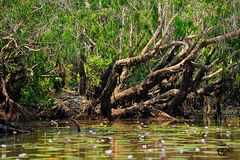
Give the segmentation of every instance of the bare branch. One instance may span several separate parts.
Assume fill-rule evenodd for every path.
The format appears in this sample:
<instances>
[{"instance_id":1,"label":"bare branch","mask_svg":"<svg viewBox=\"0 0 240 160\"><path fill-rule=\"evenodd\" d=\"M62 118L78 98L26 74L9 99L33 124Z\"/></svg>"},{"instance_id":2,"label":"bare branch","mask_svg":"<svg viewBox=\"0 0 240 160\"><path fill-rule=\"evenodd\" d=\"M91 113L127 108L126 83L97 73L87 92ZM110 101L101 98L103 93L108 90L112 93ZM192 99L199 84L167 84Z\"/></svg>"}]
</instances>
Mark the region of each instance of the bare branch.
<instances>
[{"instance_id":1,"label":"bare branch","mask_svg":"<svg viewBox=\"0 0 240 160\"><path fill-rule=\"evenodd\" d=\"M87 38L91 45L96 46L96 44L85 32L84 30L82 33L86 38Z\"/></svg>"},{"instance_id":2,"label":"bare branch","mask_svg":"<svg viewBox=\"0 0 240 160\"><path fill-rule=\"evenodd\" d=\"M161 22L163 22L162 13L161 1L159 0L158 1L158 19L159 25L160 25L164 24Z\"/></svg>"},{"instance_id":3,"label":"bare branch","mask_svg":"<svg viewBox=\"0 0 240 160\"><path fill-rule=\"evenodd\" d=\"M206 45L213 44L226 40L240 35L240 29L237 30L232 32L222 35L212 38L203 40L203 43L206 43Z\"/></svg>"},{"instance_id":4,"label":"bare branch","mask_svg":"<svg viewBox=\"0 0 240 160\"><path fill-rule=\"evenodd\" d=\"M172 90L168 90L168 91L157 96L155 97L158 99L166 99L166 98L174 96L179 93L179 89L170 89Z\"/></svg>"},{"instance_id":5,"label":"bare branch","mask_svg":"<svg viewBox=\"0 0 240 160\"><path fill-rule=\"evenodd\" d=\"M35 9L31 12L33 13L37 12L43 8L45 4L44 4L40 7L32 7Z\"/></svg>"},{"instance_id":6,"label":"bare branch","mask_svg":"<svg viewBox=\"0 0 240 160\"><path fill-rule=\"evenodd\" d=\"M145 53L147 52L149 48L153 43L159 35L161 31L162 27L162 25L159 25L159 26L152 37L146 45L141 52L141 55L147 54Z\"/></svg>"},{"instance_id":7,"label":"bare branch","mask_svg":"<svg viewBox=\"0 0 240 160\"><path fill-rule=\"evenodd\" d=\"M222 69L224 68L221 68L211 74L203 77L202 80L208 80L216 77L225 70ZM237 69L240 67L235 67L239 64L236 63L234 63L229 66L227 67L229 68L233 68L235 69L231 72L235 72L239 70Z\"/></svg>"},{"instance_id":8,"label":"bare branch","mask_svg":"<svg viewBox=\"0 0 240 160\"><path fill-rule=\"evenodd\" d=\"M197 68L200 68L206 71L209 71L210 69L211 68L207 65L202 64L191 61L191 65L192 65Z\"/></svg>"},{"instance_id":9,"label":"bare branch","mask_svg":"<svg viewBox=\"0 0 240 160\"><path fill-rule=\"evenodd\" d=\"M154 48L158 48L159 46L163 45L168 35L169 29L170 29L172 24L174 20L178 15L179 14L175 14L171 19L168 24L165 30L164 31L164 32L161 39L155 44Z\"/></svg>"},{"instance_id":10,"label":"bare branch","mask_svg":"<svg viewBox=\"0 0 240 160\"><path fill-rule=\"evenodd\" d=\"M13 35L9 35L9 36L1 38L5 40L5 39L10 40L12 40L14 42L15 46L15 48L18 48L19 47L16 41L12 36Z\"/></svg>"},{"instance_id":11,"label":"bare branch","mask_svg":"<svg viewBox=\"0 0 240 160\"><path fill-rule=\"evenodd\" d=\"M30 51L37 52L42 51L39 49L35 49L31 48L27 45L23 46Z\"/></svg>"},{"instance_id":12,"label":"bare branch","mask_svg":"<svg viewBox=\"0 0 240 160\"><path fill-rule=\"evenodd\" d=\"M191 63L194 67L203 69L205 71L210 71L215 64L216 66L216 64L221 62L221 61L219 58L217 59L210 64L211 65L206 65L198 63L191 61Z\"/></svg>"}]
</instances>

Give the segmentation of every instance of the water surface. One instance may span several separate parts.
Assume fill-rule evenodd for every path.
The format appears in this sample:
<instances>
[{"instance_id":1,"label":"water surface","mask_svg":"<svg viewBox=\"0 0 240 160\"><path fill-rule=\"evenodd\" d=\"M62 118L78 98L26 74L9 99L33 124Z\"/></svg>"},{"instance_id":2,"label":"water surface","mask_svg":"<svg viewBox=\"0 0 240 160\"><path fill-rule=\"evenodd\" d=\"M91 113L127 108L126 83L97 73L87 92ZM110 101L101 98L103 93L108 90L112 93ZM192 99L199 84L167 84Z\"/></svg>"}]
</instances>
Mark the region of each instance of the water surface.
<instances>
[{"instance_id":1,"label":"water surface","mask_svg":"<svg viewBox=\"0 0 240 160\"><path fill-rule=\"evenodd\" d=\"M109 123L96 121L88 122L80 122L81 128L81 133L77 132L76 126L70 121L56 122L59 124L47 122L39 122L28 124L36 128L35 132L30 134L22 134L0 135L0 159L47 159L51 160L66 159L133 159L151 159L190 160L207 160L240 159L240 131L239 124L233 124L215 125L207 126L191 122L175 123L163 123L155 121L145 120L147 121L125 121Z\"/></svg>"}]
</instances>

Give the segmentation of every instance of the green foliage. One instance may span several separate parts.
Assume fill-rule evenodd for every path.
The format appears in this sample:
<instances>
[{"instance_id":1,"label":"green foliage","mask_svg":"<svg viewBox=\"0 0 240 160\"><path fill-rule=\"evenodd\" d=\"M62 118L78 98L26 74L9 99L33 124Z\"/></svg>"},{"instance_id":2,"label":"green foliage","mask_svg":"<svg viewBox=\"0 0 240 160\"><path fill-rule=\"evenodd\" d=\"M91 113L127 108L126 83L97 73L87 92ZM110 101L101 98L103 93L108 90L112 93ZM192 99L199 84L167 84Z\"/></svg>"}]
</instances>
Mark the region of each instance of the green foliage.
<instances>
[{"instance_id":1,"label":"green foliage","mask_svg":"<svg viewBox=\"0 0 240 160\"><path fill-rule=\"evenodd\" d=\"M192 21L188 20L184 19L186 20L179 18L181 17L177 17L174 22L174 27L176 30L175 34L176 38L177 39L181 37L184 37L191 31L189 30L196 31L196 28L194 28L194 25Z\"/></svg>"},{"instance_id":2,"label":"green foliage","mask_svg":"<svg viewBox=\"0 0 240 160\"><path fill-rule=\"evenodd\" d=\"M34 83L33 81L32 85L25 86L25 87L22 91L22 96L20 100L21 103L24 104L29 105L27 104L33 105L37 105L38 107L42 107L47 108L52 106L54 101L52 97L49 93L50 92L48 88L50 88L52 87L52 83L51 80L47 79L43 79L45 80L34 80Z\"/></svg>"},{"instance_id":3,"label":"green foliage","mask_svg":"<svg viewBox=\"0 0 240 160\"><path fill-rule=\"evenodd\" d=\"M90 55L89 58L88 65L85 66L86 74L87 72L89 76L90 74L89 79L91 80L88 82L92 84L90 85L96 85L100 84L101 80L100 82L100 76L103 71L103 69L107 67L110 62L111 64L111 59L101 59L101 57L93 55Z\"/></svg>"},{"instance_id":4,"label":"green foliage","mask_svg":"<svg viewBox=\"0 0 240 160\"><path fill-rule=\"evenodd\" d=\"M128 77L128 80L127 80L125 88L128 88L135 85L140 83L143 79L145 79L148 74L149 73L147 68L149 67L146 66L142 66L138 68L134 68L131 72L130 77Z\"/></svg>"},{"instance_id":5,"label":"green foliage","mask_svg":"<svg viewBox=\"0 0 240 160\"><path fill-rule=\"evenodd\" d=\"M131 0L120 0L116 1L108 0L94 0L90 1L82 0L54 1L24 0L0 0L0 47L2 48L4 44L2 37L12 34L17 40L19 45L27 45L35 49L39 49L39 52L26 52L27 56L20 61L29 67L39 64L34 69L34 77L32 82L25 86L22 92L21 103L34 103L41 106L49 106L53 103L50 94L52 90L54 78L46 78L40 77L44 74L56 74L53 69L56 64L57 59L61 59L66 69L66 88L72 88L79 84L79 74L73 71L78 64L80 52L86 56L86 61L84 68L87 74L89 88L96 85L100 84L100 76L104 69L114 60L140 54L141 50L146 44L159 24L158 19L158 0ZM203 28L215 27L206 35L212 37L230 31L234 29L232 20L235 13L238 18L240 16L240 10L236 10L233 3L229 0L226 1L222 0L218 1L210 0L199 1L195 0L191 1L181 0L161 0L161 6L163 11L165 3L167 5L166 24L174 14L179 13L178 17L174 20L173 27L174 31L170 40L178 40L188 35L199 34ZM236 50L240 48L239 36L238 38L224 42L216 47L220 48L219 52L212 59L219 57L223 60L223 66L230 62L236 62L240 59L238 55L232 55L227 51L226 46ZM148 64L134 69L125 86L129 87L140 82L148 73ZM200 62L205 59L211 48L206 48ZM17 64L12 64L9 68L9 72L16 68ZM236 1L236 6L239 6L240 1ZM238 19L236 26L239 28L239 18ZM239 77L235 82L239 85ZM31 97L33 95L37 96Z\"/></svg>"}]
</instances>

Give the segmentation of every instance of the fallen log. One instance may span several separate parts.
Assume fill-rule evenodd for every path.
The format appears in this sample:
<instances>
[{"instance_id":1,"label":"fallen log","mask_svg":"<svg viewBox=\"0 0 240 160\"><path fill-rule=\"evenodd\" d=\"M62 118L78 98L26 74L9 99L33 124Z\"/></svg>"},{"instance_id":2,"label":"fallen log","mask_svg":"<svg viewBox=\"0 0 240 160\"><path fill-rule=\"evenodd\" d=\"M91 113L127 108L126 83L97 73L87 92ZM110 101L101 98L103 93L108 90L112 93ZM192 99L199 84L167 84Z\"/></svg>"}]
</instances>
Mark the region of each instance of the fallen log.
<instances>
[{"instance_id":1,"label":"fallen log","mask_svg":"<svg viewBox=\"0 0 240 160\"><path fill-rule=\"evenodd\" d=\"M30 128L25 128L16 124L12 122L7 121L3 119L0 119L0 134L15 133L13 134L18 133L29 133L34 131Z\"/></svg>"},{"instance_id":2,"label":"fallen log","mask_svg":"<svg viewBox=\"0 0 240 160\"><path fill-rule=\"evenodd\" d=\"M86 110L89 115L93 115L98 110L104 118L111 120L115 118L124 117L130 118L135 116L140 117L154 116L159 114L151 114L153 110L157 113L167 112L169 115L174 116L184 115L183 105L189 95L197 96L207 94L212 95L214 91L219 88L220 84L214 84L214 78L219 78L221 77L220 73L225 73L225 71L222 67L222 58L216 58L218 55L211 56L214 54L218 54L216 43L236 37L240 35L240 30L238 30L214 37L208 37L208 29L203 29L194 35L182 37L177 37L177 39L173 39L170 35L174 28L173 22L176 16L175 16L167 23L167 26L163 28L160 24L155 32L137 56L132 55L124 59L117 59L112 62L101 76L101 81L93 94L94 100L91 105ZM141 82L125 88L128 85L124 85L125 80L133 74L132 70L140 66L148 67L149 71L147 73L141 74ZM234 60L229 67L229 73L231 70L235 73L240 70ZM136 115L141 114L141 116Z\"/></svg>"},{"instance_id":3,"label":"fallen log","mask_svg":"<svg viewBox=\"0 0 240 160\"><path fill-rule=\"evenodd\" d=\"M159 120L176 120L175 118L160 110L156 109L152 106L147 106L143 104L139 103L140 104L134 104L133 106L125 108L112 109L112 114L113 118L129 118L129 117L133 118L137 118L142 117L142 118L147 117L145 118L151 117L155 118Z\"/></svg>"}]
</instances>

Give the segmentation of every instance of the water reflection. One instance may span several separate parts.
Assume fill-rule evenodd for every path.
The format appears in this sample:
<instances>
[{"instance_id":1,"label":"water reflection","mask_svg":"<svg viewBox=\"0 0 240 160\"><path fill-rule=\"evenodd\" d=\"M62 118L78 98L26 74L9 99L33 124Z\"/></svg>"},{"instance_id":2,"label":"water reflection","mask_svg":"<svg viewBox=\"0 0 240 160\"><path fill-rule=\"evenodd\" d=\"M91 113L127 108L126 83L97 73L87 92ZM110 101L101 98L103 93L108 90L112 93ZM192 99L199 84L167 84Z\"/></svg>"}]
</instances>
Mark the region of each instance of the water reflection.
<instances>
[{"instance_id":1,"label":"water reflection","mask_svg":"<svg viewBox=\"0 0 240 160\"><path fill-rule=\"evenodd\" d=\"M162 123L155 121L144 121L123 121L111 123L96 122L81 122L81 132L79 133L74 125L70 122L38 122L30 124L36 128L36 132L29 134L0 135L0 158L3 159L62 159L86 159L180 159L214 159L240 159L240 131L239 124L224 125L220 126L210 125L207 126L199 124L190 123Z\"/></svg>"}]
</instances>

